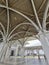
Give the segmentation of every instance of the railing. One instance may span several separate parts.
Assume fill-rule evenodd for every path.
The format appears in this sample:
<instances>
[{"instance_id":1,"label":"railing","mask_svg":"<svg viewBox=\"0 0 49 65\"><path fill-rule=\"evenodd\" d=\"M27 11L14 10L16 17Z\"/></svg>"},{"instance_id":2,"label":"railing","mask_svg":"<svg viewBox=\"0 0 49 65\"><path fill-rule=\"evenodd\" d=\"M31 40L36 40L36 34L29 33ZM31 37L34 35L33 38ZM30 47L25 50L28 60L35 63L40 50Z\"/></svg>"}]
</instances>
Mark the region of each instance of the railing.
<instances>
[{"instance_id":1,"label":"railing","mask_svg":"<svg viewBox=\"0 0 49 65\"><path fill-rule=\"evenodd\" d=\"M4 64L5 65L10 64L8 65L12 64L10 65L15 65L19 64L22 65L22 64L27 62L28 63L26 59L29 58L30 58L30 57L24 56L26 57L22 57L18 56L18 57L11 56L3 62L0 62L1 65ZM31 56L31 58L32 59L33 56ZM44 57L44 55L41 55L42 56ZM40 60L40 59L39 58L39 60ZM39 56L40 56L40 55L39 55Z\"/></svg>"},{"instance_id":2,"label":"railing","mask_svg":"<svg viewBox=\"0 0 49 65\"><path fill-rule=\"evenodd\" d=\"M25 60L24 57L17 57L11 56L3 62L6 64L17 64L24 63Z\"/></svg>"}]
</instances>

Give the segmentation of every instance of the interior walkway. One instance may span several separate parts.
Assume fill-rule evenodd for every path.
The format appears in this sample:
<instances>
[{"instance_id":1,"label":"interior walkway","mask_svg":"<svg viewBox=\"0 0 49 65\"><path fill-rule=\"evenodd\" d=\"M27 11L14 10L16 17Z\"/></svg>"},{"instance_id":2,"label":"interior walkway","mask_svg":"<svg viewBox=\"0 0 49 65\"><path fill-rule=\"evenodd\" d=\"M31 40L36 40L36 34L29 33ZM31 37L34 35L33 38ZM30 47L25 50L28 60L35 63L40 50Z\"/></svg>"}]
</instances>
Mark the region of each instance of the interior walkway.
<instances>
[{"instance_id":1,"label":"interior walkway","mask_svg":"<svg viewBox=\"0 0 49 65\"><path fill-rule=\"evenodd\" d=\"M48 65L46 61L45 59L44 61L44 58L40 60L39 60L36 58L37 59L33 58L27 58L23 59L26 60L24 61L23 62L21 58L18 58L17 61L17 63L15 64L16 63L12 64L8 63L10 64L6 63L0 63L0 65L43 65ZM18 64L18 62L19 62L19 63Z\"/></svg>"}]
</instances>

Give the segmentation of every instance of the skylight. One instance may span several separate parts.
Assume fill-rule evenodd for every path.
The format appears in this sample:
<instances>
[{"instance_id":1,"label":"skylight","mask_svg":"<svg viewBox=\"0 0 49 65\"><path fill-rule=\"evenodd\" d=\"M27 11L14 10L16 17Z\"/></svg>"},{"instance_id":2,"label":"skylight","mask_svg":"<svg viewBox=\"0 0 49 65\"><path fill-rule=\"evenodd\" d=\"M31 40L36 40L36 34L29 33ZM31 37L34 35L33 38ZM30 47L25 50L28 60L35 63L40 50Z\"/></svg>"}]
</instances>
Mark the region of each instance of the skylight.
<instances>
[{"instance_id":1,"label":"skylight","mask_svg":"<svg viewBox=\"0 0 49 65\"><path fill-rule=\"evenodd\" d=\"M25 45L25 47L29 47L36 46L41 46L41 42L37 39L35 40L31 40L26 42L29 43Z\"/></svg>"}]
</instances>

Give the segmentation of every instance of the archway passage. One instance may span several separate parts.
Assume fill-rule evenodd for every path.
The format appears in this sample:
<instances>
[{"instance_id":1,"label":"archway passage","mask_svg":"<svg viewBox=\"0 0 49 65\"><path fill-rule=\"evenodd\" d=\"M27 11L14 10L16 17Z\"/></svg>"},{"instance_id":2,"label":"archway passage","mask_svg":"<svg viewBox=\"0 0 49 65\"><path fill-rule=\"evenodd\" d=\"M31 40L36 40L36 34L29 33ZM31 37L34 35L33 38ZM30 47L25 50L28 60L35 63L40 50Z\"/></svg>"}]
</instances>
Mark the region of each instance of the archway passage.
<instances>
[{"instance_id":1,"label":"archway passage","mask_svg":"<svg viewBox=\"0 0 49 65\"><path fill-rule=\"evenodd\" d=\"M4 59L6 55L6 51L8 50L6 50L8 46L10 48L12 44L13 43L9 43L10 41L19 40L20 44L22 44L23 47L23 45L27 39L24 38L27 37L27 38L32 36L38 38L41 42L43 45L42 46L45 52L46 57L49 63L49 55L48 57L49 53L48 54L49 49L48 51L49 45L49 38L47 37L49 34L47 36L47 32L48 34L49 32L47 29L49 28L49 26L46 26L46 24L49 20L49 13L48 15L49 11L48 12L49 8L49 1L47 0L48 1L44 0L39 0L41 1L35 0L37 1L33 0L24 0L26 1L20 0L13 0L15 1L11 0L4 0L0 1L0 32L2 36L1 35L1 40L3 35L3 41L5 45L8 45L5 47L3 47L3 52L1 54L2 57L1 57L4 61ZM22 43L19 39L23 38ZM45 39L45 43L44 41ZM4 55L3 53L4 51Z\"/></svg>"}]
</instances>

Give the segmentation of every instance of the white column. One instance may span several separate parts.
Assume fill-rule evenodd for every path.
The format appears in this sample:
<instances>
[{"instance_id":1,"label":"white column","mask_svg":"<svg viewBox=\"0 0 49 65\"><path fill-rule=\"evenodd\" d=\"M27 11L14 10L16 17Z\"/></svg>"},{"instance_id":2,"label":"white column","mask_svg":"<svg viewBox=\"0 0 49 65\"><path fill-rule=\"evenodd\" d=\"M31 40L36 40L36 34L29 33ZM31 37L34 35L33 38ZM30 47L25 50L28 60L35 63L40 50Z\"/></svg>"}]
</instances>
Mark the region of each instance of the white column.
<instances>
[{"instance_id":1,"label":"white column","mask_svg":"<svg viewBox=\"0 0 49 65\"><path fill-rule=\"evenodd\" d=\"M0 61L2 56L4 49L4 48L6 44L4 42L0 52Z\"/></svg>"},{"instance_id":2,"label":"white column","mask_svg":"<svg viewBox=\"0 0 49 65\"><path fill-rule=\"evenodd\" d=\"M24 47L21 47L21 49L20 53L23 58L24 54L25 50Z\"/></svg>"},{"instance_id":3,"label":"white column","mask_svg":"<svg viewBox=\"0 0 49 65\"><path fill-rule=\"evenodd\" d=\"M1 62L3 62L5 58L6 50L7 52L8 45L6 44L5 48L4 46L3 54L1 58Z\"/></svg>"},{"instance_id":4,"label":"white column","mask_svg":"<svg viewBox=\"0 0 49 65\"><path fill-rule=\"evenodd\" d=\"M18 49L19 45L17 45L15 51L15 56L14 60L15 60L14 64L16 65L17 63L17 61L18 57L17 59Z\"/></svg>"},{"instance_id":5,"label":"white column","mask_svg":"<svg viewBox=\"0 0 49 65\"><path fill-rule=\"evenodd\" d=\"M17 44L16 51L16 57L18 53L18 50L19 46Z\"/></svg>"},{"instance_id":6,"label":"white column","mask_svg":"<svg viewBox=\"0 0 49 65\"><path fill-rule=\"evenodd\" d=\"M40 40L42 44L43 49L45 53L48 63L48 65L49 65L49 45L46 38L42 33L41 35L38 36L40 36Z\"/></svg>"},{"instance_id":7,"label":"white column","mask_svg":"<svg viewBox=\"0 0 49 65\"><path fill-rule=\"evenodd\" d=\"M10 48L8 46L7 51L5 56L5 60L6 62L9 58L10 54Z\"/></svg>"}]
</instances>

